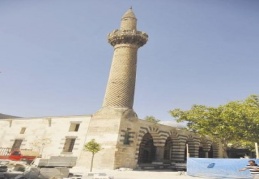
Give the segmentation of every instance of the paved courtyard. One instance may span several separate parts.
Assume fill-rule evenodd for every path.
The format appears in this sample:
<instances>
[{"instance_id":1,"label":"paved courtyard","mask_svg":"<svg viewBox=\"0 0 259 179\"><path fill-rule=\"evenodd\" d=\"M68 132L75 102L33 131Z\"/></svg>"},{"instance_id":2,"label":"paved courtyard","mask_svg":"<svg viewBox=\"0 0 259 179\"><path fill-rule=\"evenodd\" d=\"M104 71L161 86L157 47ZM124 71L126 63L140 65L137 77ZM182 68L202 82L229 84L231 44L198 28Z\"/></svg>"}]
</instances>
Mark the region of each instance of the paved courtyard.
<instances>
[{"instance_id":1,"label":"paved courtyard","mask_svg":"<svg viewBox=\"0 0 259 179\"><path fill-rule=\"evenodd\" d=\"M106 172L109 174L115 177L113 178L116 179L201 179L203 178L197 177L193 177L189 176L185 173L176 172L168 171L109 171L111 172Z\"/></svg>"},{"instance_id":2,"label":"paved courtyard","mask_svg":"<svg viewBox=\"0 0 259 179\"><path fill-rule=\"evenodd\" d=\"M109 170L101 170L99 171L93 170L93 172L104 172L111 176L114 176L114 179L206 179L204 178L188 176L186 173L187 172L182 172L164 171L127 171Z\"/></svg>"}]
</instances>

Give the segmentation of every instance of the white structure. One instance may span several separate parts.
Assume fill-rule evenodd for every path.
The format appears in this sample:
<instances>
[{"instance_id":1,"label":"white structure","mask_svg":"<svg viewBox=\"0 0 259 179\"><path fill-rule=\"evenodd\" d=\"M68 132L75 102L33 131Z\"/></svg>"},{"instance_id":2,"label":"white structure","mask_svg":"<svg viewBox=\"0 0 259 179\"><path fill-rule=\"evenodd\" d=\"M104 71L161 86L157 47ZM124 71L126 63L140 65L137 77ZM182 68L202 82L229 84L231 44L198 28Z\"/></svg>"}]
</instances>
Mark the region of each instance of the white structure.
<instances>
[{"instance_id":1,"label":"white structure","mask_svg":"<svg viewBox=\"0 0 259 179\"><path fill-rule=\"evenodd\" d=\"M43 157L67 155L79 156L81 152L86 139L87 130L91 117L92 116L70 116L66 117L55 117L33 118L24 118L10 119L0 120L0 134L1 138L0 145L3 148L11 148L11 150L16 148L29 149L36 150L43 154ZM70 152L73 150L73 153Z\"/></svg>"}]
</instances>

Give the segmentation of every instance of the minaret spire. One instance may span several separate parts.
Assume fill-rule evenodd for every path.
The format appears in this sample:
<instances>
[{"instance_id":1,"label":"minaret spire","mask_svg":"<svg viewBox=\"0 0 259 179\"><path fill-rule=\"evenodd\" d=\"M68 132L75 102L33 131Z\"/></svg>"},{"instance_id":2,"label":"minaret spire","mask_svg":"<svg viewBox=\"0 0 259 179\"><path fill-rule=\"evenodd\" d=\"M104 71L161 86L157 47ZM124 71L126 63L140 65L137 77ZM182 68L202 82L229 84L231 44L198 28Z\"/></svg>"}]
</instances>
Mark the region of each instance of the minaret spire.
<instances>
[{"instance_id":1,"label":"minaret spire","mask_svg":"<svg viewBox=\"0 0 259 179\"><path fill-rule=\"evenodd\" d=\"M102 108L131 109L133 108L134 97L136 74L137 54L138 48L142 46L148 41L148 36L145 32L137 31L137 19L131 7L124 14L121 19L120 29L116 29L108 35L108 41L114 48L114 53L107 86Z\"/></svg>"}]
</instances>

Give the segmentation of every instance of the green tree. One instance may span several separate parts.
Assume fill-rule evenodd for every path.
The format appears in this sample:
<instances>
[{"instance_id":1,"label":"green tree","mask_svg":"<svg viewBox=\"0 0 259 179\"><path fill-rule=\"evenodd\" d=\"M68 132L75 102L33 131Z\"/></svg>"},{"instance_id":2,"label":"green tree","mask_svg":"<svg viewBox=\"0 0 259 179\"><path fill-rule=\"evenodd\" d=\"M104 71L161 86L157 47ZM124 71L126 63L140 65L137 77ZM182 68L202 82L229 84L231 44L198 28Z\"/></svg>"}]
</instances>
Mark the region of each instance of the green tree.
<instances>
[{"instance_id":1,"label":"green tree","mask_svg":"<svg viewBox=\"0 0 259 179\"><path fill-rule=\"evenodd\" d=\"M150 122L156 123L160 122L160 120L155 118L154 116L147 116L143 119Z\"/></svg>"},{"instance_id":2,"label":"green tree","mask_svg":"<svg viewBox=\"0 0 259 179\"><path fill-rule=\"evenodd\" d=\"M258 142L259 138L259 99L257 95L252 95L244 100L238 101L233 101L226 104L215 107L210 107L202 105L193 105L191 109L184 111L180 109L174 109L170 111L171 115L177 119L177 122L187 122L187 129L198 133L205 136L208 136L216 140L218 140L223 144L223 148L226 155L226 151L229 144L236 147L252 147L254 144L254 142Z\"/></svg>"},{"instance_id":3,"label":"green tree","mask_svg":"<svg viewBox=\"0 0 259 179\"><path fill-rule=\"evenodd\" d=\"M94 140L96 139L92 139L92 140L85 144L84 146L84 150L88 151L92 153L91 164L90 168L90 172L92 172L93 163L94 155L101 150L101 145Z\"/></svg>"}]
</instances>

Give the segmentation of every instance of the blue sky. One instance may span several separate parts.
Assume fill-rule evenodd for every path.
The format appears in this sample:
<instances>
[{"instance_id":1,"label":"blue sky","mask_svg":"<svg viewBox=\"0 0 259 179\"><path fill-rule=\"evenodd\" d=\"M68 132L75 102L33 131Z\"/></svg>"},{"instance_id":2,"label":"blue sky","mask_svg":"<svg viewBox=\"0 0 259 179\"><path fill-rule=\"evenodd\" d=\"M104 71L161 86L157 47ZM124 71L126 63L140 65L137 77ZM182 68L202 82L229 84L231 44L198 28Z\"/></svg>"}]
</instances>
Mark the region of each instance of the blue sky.
<instances>
[{"instance_id":1,"label":"blue sky","mask_svg":"<svg viewBox=\"0 0 259 179\"><path fill-rule=\"evenodd\" d=\"M211 106L217 106L233 100L241 100L252 94L258 94L259 84L257 80L259 63L259 0L163 0L159 1L141 0L76 0L42 0L0 0L0 113L28 117L79 115L95 113L101 107L103 100L113 53L113 48L107 42L107 34L115 29L119 28L120 20L125 11L132 6L138 21L138 30L145 31L149 36L149 40L145 46L139 49L134 109L141 118L151 115L161 120L173 120L168 111L175 108L188 109L194 104L201 104Z\"/></svg>"}]
</instances>

